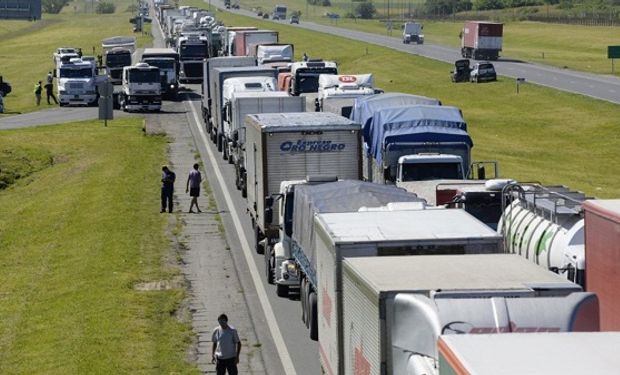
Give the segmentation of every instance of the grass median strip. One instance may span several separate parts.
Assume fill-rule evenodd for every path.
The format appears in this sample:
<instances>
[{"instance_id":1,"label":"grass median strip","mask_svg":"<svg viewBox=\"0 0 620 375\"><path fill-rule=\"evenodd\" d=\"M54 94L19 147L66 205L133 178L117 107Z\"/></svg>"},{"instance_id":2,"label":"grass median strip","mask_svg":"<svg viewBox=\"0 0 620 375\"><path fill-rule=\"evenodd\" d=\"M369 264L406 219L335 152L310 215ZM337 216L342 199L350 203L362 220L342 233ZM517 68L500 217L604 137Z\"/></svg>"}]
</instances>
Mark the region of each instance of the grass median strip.
<instances>
[{"instance_id":1,"label":"grass median strip","mask_svg":"<svg viewBox=\"0 0 620 375\"><path fill-rule=\"evenodd\" d=\"M198 373L185 360L192 334L189 322L176 319L176 311L185 294L183 289L158 288L146 292L137 286L146 284L165 285L180 273L173 264L168 264L170 243L164 234L168 216L159 214L159 169L165 158L166 139L162 137L144 137L140 118L117 119L106 128L96 121L0 132L0 150L11 150L13 145L28 144L28 149L17 148L20 162L14 170L28 169L25 160L40 160L42 155L51 157L52 163L31 163L39 167L0 191L0 249L0 373L34 373L57 374L80 373L122 374L158 373Z\"/></svg>"}]
</instances>

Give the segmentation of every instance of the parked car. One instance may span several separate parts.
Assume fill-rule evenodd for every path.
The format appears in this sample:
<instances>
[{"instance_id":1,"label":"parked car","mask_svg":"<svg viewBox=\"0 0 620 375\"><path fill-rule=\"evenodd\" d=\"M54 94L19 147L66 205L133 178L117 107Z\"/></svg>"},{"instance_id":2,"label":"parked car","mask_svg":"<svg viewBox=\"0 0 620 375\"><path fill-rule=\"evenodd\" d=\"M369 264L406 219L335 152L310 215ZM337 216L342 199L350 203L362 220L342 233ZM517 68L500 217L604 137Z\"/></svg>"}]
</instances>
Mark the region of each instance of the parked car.
<instances>
[{"instance_id":1,"label":"parked car","mask_svg":"<svg viewBox=\"0 0 620 375\"><path fill-rule=\"evenodd\" d=\"M481 63L476 63L473 67L470 73L470 81L478 83L483 82L496 81L497 79L496 72L492 63L486 62Z\"/></svg>"},{"instance_id":2,"label":"parked car","mask_svg":"<svg viewBox=\"0 0 620 375\"><path fill-rule=\"evenodd\" d=\"M300 16L294 15L290 17L290 19L289 23L292 24L299 24L299 17Z\"/></svg>"},{"instance_id":3,"label":"parked car","mask_svg":"<svg viewBox=\"0 0 620 375\"><path fill-rule=\"evenodd\" d=\"M240 5L237 3L231 5L232 9L240 9Z\"/></svg>"},{"instance_id":4,"label":"parked car","mask_svg":"<svg viewBox=\"0 0 620 375\"><path fill-rule=\"evenodd\" d=\"M452 82L466 82L470 80L470 71L471 73L470 65L470 61L467 59L464 59L455 61L454 66L454 70L450 72L451 74L451 78Z\"/></svg>"}]
</instances>

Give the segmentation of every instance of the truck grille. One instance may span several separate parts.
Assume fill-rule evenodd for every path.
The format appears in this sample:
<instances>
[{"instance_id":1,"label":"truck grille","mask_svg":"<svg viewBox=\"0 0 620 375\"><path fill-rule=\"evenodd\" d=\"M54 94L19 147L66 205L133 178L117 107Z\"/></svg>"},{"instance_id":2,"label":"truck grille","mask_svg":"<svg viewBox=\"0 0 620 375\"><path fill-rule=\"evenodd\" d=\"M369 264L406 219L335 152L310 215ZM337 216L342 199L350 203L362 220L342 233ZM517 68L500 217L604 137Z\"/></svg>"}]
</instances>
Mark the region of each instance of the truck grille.
<instances>
[{"instance_id":1,"label":"truck grille","mask_svg":"<svg viewBox=\"0 0 620 375\"><path fill-rule=\"evenodd\" d=\"M81 82L69 82L68 85L68 89L73 90L83 90L84 88L84 84Z\"/></svg>"},{"instance_id":2,"label":"truck grille","mask_svg":"<svg viewBox=\"0 0 620 375\"><path fill-rule=\"evenodd\" d=\"M187 78L191 78L202 79L203 70L203 66L202 62L193 62L189 63L184 63L184 69L185 75Z\"/></svg>"}]
</instances>

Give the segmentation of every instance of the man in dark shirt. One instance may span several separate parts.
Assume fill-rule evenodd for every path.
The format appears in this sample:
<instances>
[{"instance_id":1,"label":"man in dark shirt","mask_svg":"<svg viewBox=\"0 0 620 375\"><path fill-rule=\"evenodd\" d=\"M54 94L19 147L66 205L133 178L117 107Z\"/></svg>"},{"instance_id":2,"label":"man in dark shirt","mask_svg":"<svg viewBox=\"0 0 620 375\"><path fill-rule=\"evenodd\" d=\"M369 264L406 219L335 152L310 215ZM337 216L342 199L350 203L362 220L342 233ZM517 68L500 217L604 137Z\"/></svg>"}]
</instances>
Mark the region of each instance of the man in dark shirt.
<instances>
[{"instance_id":1,"label":"man in dark shirt","mask_svg":"<svg viewBox=\"0 0 620 375\"><path fill-rule=\"evenodd\" d=\"M167 166L162 166L162 176L161 180L162 184L161 189L161 213L165 212L167 207L169 213L172 213L173 209L173 200L174 184L176 177L175 173L170 170Z\"/></svg>"}]
</instances>

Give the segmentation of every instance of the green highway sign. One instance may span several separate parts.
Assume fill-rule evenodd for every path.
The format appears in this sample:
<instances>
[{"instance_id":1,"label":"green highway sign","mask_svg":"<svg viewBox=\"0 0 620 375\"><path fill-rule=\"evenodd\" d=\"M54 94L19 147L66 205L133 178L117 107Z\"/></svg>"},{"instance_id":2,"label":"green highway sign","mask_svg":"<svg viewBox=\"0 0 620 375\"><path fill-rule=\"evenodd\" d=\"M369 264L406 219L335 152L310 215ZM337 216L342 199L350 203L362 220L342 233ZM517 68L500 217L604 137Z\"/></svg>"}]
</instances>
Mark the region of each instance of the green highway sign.
<instances>
[{"instance_id":1,"label":"green highway sign","mask_svg":"<svg viewBox=\"0 0 620 375\"><path fill-rule=\"evenodd\" d=\"M609 59L620 58L620 46L608 46L608 57Z\"/></svg>"}]
</instances>

